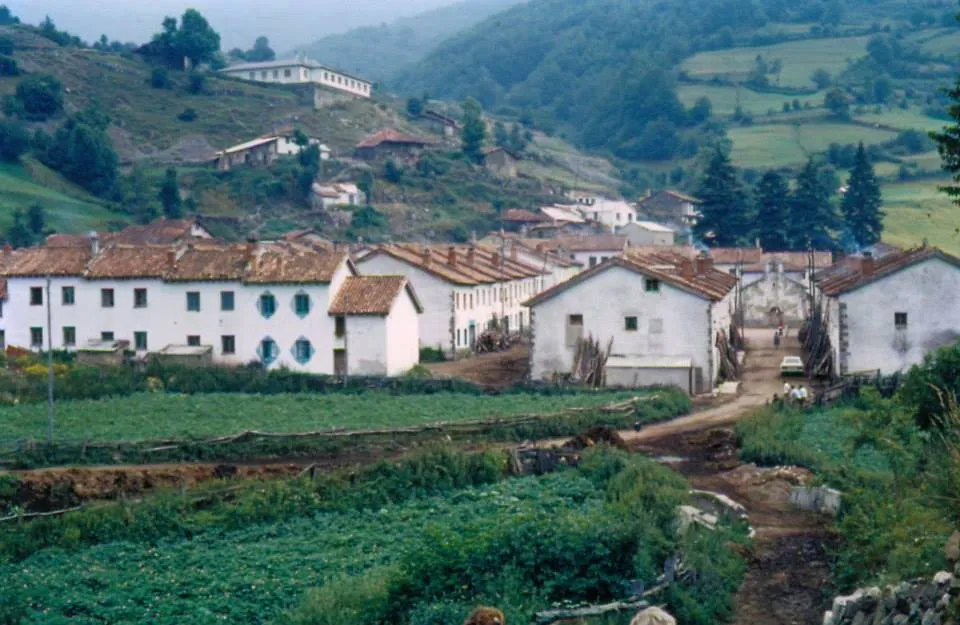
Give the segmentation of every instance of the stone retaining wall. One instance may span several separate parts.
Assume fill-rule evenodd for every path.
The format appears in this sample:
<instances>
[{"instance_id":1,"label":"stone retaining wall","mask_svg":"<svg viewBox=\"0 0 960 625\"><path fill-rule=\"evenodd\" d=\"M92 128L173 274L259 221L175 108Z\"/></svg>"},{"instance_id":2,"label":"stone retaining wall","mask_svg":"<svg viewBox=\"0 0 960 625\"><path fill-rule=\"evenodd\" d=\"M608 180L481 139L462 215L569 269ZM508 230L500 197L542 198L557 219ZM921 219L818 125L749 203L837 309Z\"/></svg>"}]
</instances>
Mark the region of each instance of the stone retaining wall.
<instances>
[{"instance_id":1,"label":"stone retaining wall","mask_svg":"<svg viewBox=\"0 0 960 625\"><path fill-rule=\"evenodd\" d=\"M945 625L955 622L956 601L960 593L960 578L946 571L940 571L931 581L919 580L888 587L882 590L878 587L859 589L851 595L835 597L832 609L824 614L823 625Z\"/></svg>"}]
</instances>

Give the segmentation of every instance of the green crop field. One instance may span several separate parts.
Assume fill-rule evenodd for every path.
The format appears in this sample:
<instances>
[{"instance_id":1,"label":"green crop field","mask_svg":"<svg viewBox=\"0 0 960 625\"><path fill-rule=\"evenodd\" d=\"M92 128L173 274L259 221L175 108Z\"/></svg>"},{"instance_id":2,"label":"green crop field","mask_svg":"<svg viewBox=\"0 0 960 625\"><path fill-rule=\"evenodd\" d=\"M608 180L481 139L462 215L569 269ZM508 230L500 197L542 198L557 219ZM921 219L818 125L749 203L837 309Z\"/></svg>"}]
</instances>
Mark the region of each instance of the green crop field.
<instances>
[{"instance_id":1,"label":"green crop field","mask_svg":"<svg viewBox=\"0 0 960 625\"><path fill-rule=\"evenodd\" d=\"M188 438L226 435L252 429L277 432L300 432L337 428L358 429L405 426L443 421L454 421L533 413L541 414L558 412L566 408L605 405L637 396L638 392L608 392L550 396L535 394L516 394L493 396L441 393L429 395L393 395L383 392L368 392L361 394L326 394L250 395L228 394L183 395L157 393L99 400L66 401L56 404L56 430L58 438L121 441L167 438ZM43 437L46 425L46 408L44 404L0 407L0 423L4 424L2 437L8 439Z\"/></svg>"},{"instance_id":2,"label":"green crop field","mask_svg":"<svg viewBox=\"0 0 960 625\"><path fill-rule=\"evenodd\" d=\"M833 75L837 75L846 69L848 60L856 60L866 54L866 44L869 37L855 37L805 40L765 46L732 49L700 53L686 60L680 67L692 78L706 80L718 77L741 80L753 69L756 57L761 54L768 62L779 59L783 62L783 70L780 79L780 86L794 88L814 88L810 76L817 68L823 68Z\"/></svg>"},{"instance_id":3,"label":"green crop field","mask_svg":"<svg viewBox=\"0 0 960 625\"><path fill-rule=\"evenodd\" d=\"M919 44L922 50L929 54L935 55L956 56L960 51L960 34L956 29L942 29L935 31L920 31L912 41Z\"/></svg>"},{"instance_id":4,"label":"green crop field","mask_svg":"<svg viewBox=\"0 0 960 625\"><path fill-rule=\"evenodd\" d=\"M868 112L854 117L859 121L874 124L878 124L902 130L912 129L927 132L940 130L950 122L930 117L917 108L906 109L892 108L879 113Z\"/></svg>"},{"instance_id":5,"label":"green crop field","mask_svg":"<svg viewBox=\"0 0 960 625\"><path fill-rule=\"evenodd\" d=\"M895 245L906 246L920 245L925 238L930 245L939 247L950 253L960 254L960 211L945 194L938 191L938 187L946 183L944 178L900 183L891 183L883 186L884 211L886 212L884 240Z\"/></svg>"},{"instance_id":6,"label":"green crop field","mask_svg":"<svg viewBox=\"0 0 960 625\"><path fill-rule=\"evenodd\" d=\"M739 91L739 104L742 110L755 116L765 115L771 109L780 114L785 102L792 104L794 99L798 99L802 105L808 103L812 106L822 107L824 97L822 93L794 97L781 94L757 92L743 86ZM713 114L722 116L731 115L735 112L738 102L738 89L733 86L728 86L699 84L697 85L681 85L678 89L678 95L685 107L690 107L701 97L708 97L713 105Z\"/></svg>"},{"instance_id":7,"label":"green crop field","mask_svg":"<svg viewBox=\"0 0 960 625\"><path fill-rule=\"evenodd\" d=\"M823 122L798 125L776 124L757 124L750 126L730 128L727 135L733 143L732 158L736 164L742 167L765 169L765 168L794 166L804 163L810 155L826 151L831 143L847 144L862 141L866 144L882 143L895 137L895 132L835 122Z\"/></svg>"}]
</instances>

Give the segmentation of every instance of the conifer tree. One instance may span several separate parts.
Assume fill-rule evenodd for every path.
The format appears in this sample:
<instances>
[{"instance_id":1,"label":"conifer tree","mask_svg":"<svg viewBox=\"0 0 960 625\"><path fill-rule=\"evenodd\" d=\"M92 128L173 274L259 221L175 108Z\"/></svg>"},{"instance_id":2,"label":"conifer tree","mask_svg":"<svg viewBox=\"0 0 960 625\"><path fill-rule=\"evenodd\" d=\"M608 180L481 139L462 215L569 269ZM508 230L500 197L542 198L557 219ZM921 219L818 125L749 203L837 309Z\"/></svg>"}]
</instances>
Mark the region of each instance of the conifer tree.
<instances>
[{"instance_id":1,"label":"conifer tree","mask_svg":"<svg viewBox=\"0 0 960 625\"><path fill-rule=\"evenodd\" d=\"M792 249L801 250L807 249L830 250L835 247L834 233L839 227L838 218L831 201L834 190L825 184L826 176L822 176L820 167L811 157L796 179L796 188L790 202L790 217L788 221L788 238Z\"/></svg>"},{"instance_id":2,"label":"conifer tree","mask_svg":"<svg viewBox=\"0 0 960 625\"><path fill-rule=\"evenodd\" d=\"M177 173L174 168L167 168L164 181L160 191L160 198L163 208L164 215L170 219L179 219L182 215L182 204L180 196Z\"/></svg>"},{"instance_id":3,"label":"conifer tree","mask_svg":"<svg viewBox=\"0 0 960 625\"><path fill-rule=\"evenodd\" d=\"M701 201L700 210L701 215L694 228L694 232L697 237L716 247L734 246L748 243L751 235L751 226L747 200L736 171L725 151L718 147L712 156L695 193Z\"/></svg>"},{"instance_id":4,"label":"conifer tree","mask_svg":"<svg viewBox=\"0 0 960 625\"><path fill-rule=\"evenodd\" d=\"M783 177L774 171L767 171L758 183L755 192L756 220L757 226L756 233L764 250L775 251L782 251L790 248L788 236L788 223L790 216L790 189Z\"/></svg>"},{"instance_id":5,"label":"conifer tree","mask_svg":"<svg viewBox=\"0 0 960 625\"><path fill-rule=\"evenodd\" d=\"M881 210L882 200L880 185L861 141L858 147L841 207L847 231L858 247L865 247L875 244L880 240L883 229L883 221L884 214Z\"/></svg>"}]
</instances>

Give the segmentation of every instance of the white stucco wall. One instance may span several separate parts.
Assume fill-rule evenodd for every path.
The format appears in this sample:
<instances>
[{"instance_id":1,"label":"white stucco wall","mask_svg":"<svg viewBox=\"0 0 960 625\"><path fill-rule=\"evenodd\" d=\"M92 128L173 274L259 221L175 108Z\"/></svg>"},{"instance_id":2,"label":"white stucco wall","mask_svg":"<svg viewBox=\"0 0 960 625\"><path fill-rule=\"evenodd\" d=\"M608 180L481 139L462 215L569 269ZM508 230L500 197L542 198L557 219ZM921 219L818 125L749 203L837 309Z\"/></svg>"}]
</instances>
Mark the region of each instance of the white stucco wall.
<instances>
[{"instance_id":1,"label":"white stucco wall","mask_svg":"<svg viewBox=\"0 0 960 625\"><path fill-rule=\"evenodd\" d=\"M571 252L574 259L582 265L583 269L587 269L608 259L619 255L624 251L621 249L612 250L586 251ZM590 263L593 258L593 264Z\"/></svg>"},{"instance_id":2,"label":"white stucco wall","mask_svg":"<svg viewBox=\"0 0 960 625\"><path fill-rule=\"evenodd\" d=\"M371 94L372 83L346 75L328 68L313 66L308 66L301 63L292 63L288 65L265 68L227 68L220 70L222 74L251 81L284 84L297 84L314 83L319 84L360 97L369 98Z\"/></svg>"},{"instance_id":3,"label":"white stucco wall","mask_svg":"<svg viewBox=\"0 0 960 625\"><path fill-rule=\"evenodd\" d=\"M347 337L346 347L347 353L348 370L351 375L371 375L378 376L387 374L387 328L386 317L369 315L367 316L349 316L346 321Z\"/></svg>"},{"instance_id":4,"label":"white stucco wall","mask_svg":"<svg viewBox=\"0 0 960 625\"><path fill-rule=\"evenodd\" d=\"M701 368L704 380L713 379L711 320L716 328L729 323L729 314L720 311L729 304L725 301L714 306L716 312L712 315L709 301L661 282L660 293L645 292L643 277L620 267L613 266L534 307L534 342L532 350L532 375L534 379L548 378L555 372L569 373L573 359L573 348L566 345L568 315L583 314L583 336L593 335L605 345L613 337L612 354L627 356L661 355L691 358L694 368ZM638 316L638 331L625 331L626 316ZM659 325L662 332L655 332Z\"/></svg>"},{"instance_id":5,"label":"white stucco wall","mask_svg":"<svg viewBox=\"0 0 960 625\"><path fill-rule=\"evenodd\" d=\"M387 328L387 375L396 376L407 372L419 362L419 314L410 296L405 290L398 299L386 320Z\"/></svg>"},{"instance_id":6,"label":"white stucco wall","mask_svg":"<svg viewBox=\"0 0 960 625\"><path fill-rule=\"evenodd\" d=\"M675 233L650 230L634 223L625 226L618 229L617 233L626 236L631 246L673 246L675 238Z\"/></svg>"},{"instance_id":7,"label":"white stucco wall","mask_svg":"<svg viewBox=\"0 0 960 625\"><path fill-rule=\"evenodd\" d=\"M763 275L760 280L751 283L743 288L744 315L746 324L754 326L769 325L771 321L770 310L776 307L783 311L785 322L795 324L802 321L806 318L807 299L807 292L804 286L783 274L775 273Z\"/></svg>"},{"instance_id":8,"label":"white stucco wall","mask_svg":"<svg viewBox=\"0 0 960 625\"><path fill-rule=\"evenodd\" d=\"M960 337L960 269L939 259L934 258L888 276L864 287L840 296L838 302L846 304L849 351L846 362L848 372L879 369L883 374L904 370L920 362L925 354ZM907 327L905 331L897 331L894 321L896 313L907 313Z\"/></svg>"}]
</instances>

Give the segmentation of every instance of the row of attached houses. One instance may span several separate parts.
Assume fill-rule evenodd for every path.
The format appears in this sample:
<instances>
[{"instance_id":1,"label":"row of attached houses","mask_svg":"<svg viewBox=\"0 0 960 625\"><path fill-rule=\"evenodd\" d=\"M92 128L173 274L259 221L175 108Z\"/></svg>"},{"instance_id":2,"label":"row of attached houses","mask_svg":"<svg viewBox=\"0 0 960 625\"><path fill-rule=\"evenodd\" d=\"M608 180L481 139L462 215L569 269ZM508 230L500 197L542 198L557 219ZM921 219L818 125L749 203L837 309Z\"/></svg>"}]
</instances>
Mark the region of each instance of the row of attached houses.
<instances>
[{"instance_id":1,"label":"row of attached houses","mask_svg":"<svg viewBox=\"0 0 960 625\"><path fill-rule=\"evenodd\" d=\"M716 269L710 258L695 258L670 252L629 252L605 261L528 300L525 304L530 307L534 339L531 358L533 380L548 379L571 372L579 339L590 337L598 340L602 346L613 345L607 365L607 385L616 386L673 385L693 394L710 390L720 378L720 339L729 333L733 318L736 277Z\"/></svg>"},{"instance_id":2,"label":"row of attached houses","mask_svg":"<svg viewBox=\"0 0 960 625\"><path fill-rule=\"evenodd\" d=\"M505 255L499 248L488 245L434 245L391 244L373 247L357 257L356 262L364 273L404 275L423 302L424 312L420 319L420 343L422 347L436 348L450 354L469 350L482 332L495 327L507 332L523 331L529 324L529 312L522 302L544 289L549 272L520 260L522 250L515 248Z\"/></svg>"},{"instance_id":3,"label":"row of attached houses","mask_svg":"<svg viewBox=\"0 0 960 625\"><path fill-rule=\"evenodd\" d=\"M0 258L2 305L0 312L0 344L25 348L77 350L127 344L139 359L155 354L205 354L215 363L235 365L256 361L269 368L281 367L317 374L399 375L419 362L419 315L423 310L414 289L403 276L361 276L346 252L287 241L234 244L199 238L164 244L88 240L85 246L67 237L46 246L6 252Z\"/></svg>"},{"instance_id":4,"label":"row of attached houses","mask_svg":"<svg viewBox=\"0 0 960 625\"><path fill-rule=\"evenodd\" d=\"M819 274L817 279L818 301L824 316L831 347L835 374L840 376L877 370L886 375L905 370L921 361L928 352L956 342L960 337L960 259L934 248L922 247L909 250L885 251L879 258L868 252L840 262Z\"/></svg>"}]
</instances>

